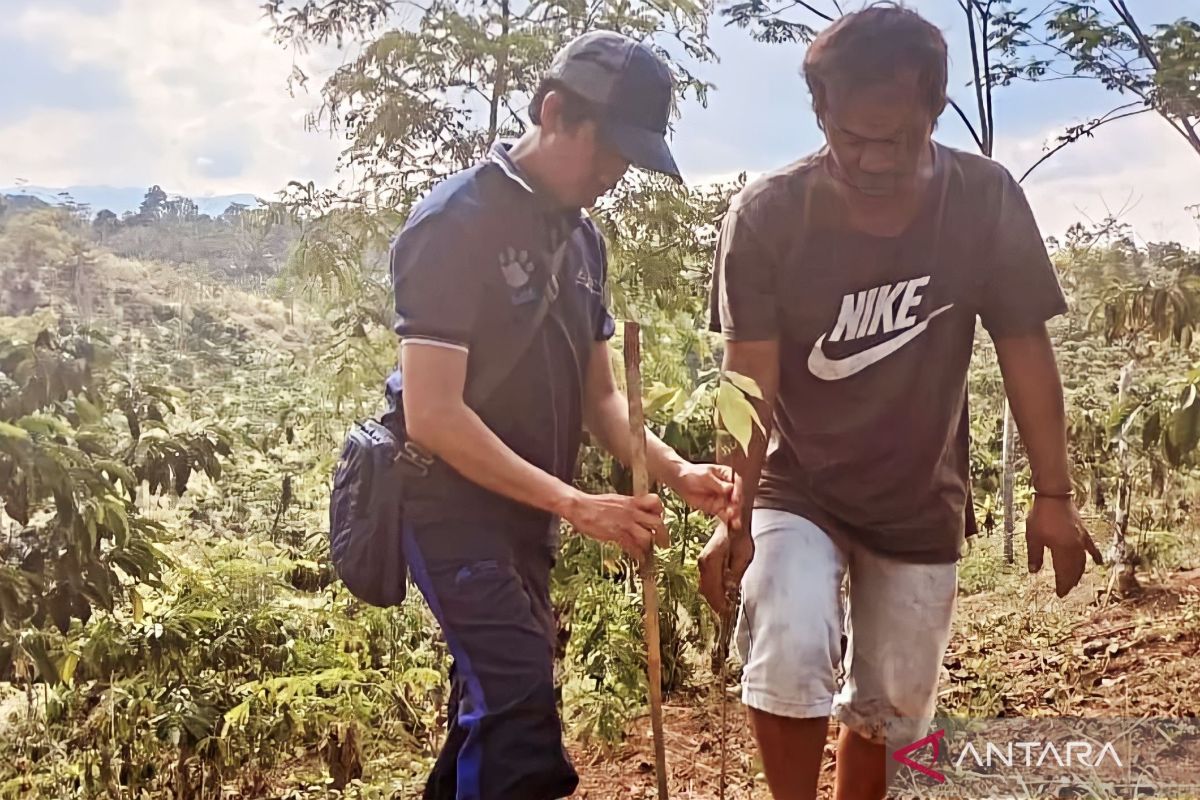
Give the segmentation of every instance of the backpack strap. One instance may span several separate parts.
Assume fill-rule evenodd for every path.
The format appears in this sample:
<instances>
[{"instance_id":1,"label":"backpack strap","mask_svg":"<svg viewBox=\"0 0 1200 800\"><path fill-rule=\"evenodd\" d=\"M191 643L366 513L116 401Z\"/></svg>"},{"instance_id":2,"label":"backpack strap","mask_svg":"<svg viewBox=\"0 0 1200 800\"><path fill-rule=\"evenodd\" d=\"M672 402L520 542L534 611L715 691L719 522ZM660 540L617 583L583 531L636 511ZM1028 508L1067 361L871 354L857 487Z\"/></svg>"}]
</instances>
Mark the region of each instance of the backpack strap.
<instances>
[{"instance_id":1,"label":"backpack strap","mask_svg":"<svg viewBox=\"0 0 1200 800\"><path fill-rule=\"evenodd\" d=\"M548 265L546 287L527 325L523 328L515 345L505 349L503 356L484 362L475 376L469 379L465 394L469 406L478 407L494 393L511 373L532 342L533 338L541 327L559 291L559 278L569 250L573 231L569 231L551 255Z\"/></svg>"},{"instance_id":2,"label":"backpack strap","mask_svg":"<svg viewBox=\"0 0 1200 800\"><path fill-rule=\"evenodd\" d=\"M468 377L464 395L469 406L477 408L492 395L512 372L546 319L559 291L559 278L568 253L573 232L569 230L551 255L548 265L546 287L528 323L521 332L514 346L504 349L503 353L483 363L477 373ZM389 407L380 420L403 442L396 455L396 460L407 464L410 472L423 478L438 459L403 433L403 414L400 396L402 389L399 384L392 386L398 372L389 377L386 393ZM400 432L394 429L399 422Z\"/></svg>"}]
</instances>

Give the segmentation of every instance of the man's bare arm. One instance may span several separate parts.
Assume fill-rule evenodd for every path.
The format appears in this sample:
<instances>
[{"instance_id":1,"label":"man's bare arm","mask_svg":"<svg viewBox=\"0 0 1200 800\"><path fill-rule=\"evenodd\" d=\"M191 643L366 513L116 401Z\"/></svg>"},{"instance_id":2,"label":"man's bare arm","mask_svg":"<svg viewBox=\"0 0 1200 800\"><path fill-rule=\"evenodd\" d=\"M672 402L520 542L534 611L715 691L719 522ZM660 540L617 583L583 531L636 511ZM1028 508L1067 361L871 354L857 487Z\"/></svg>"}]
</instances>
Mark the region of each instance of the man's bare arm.
<instances>
[{"instance_id":1,"label":"man's bare arm","mask_svg":"<svg viewBox=\"0 0 1200 800\"><path fill-rule=\"evenodd\" d=\"M602 447L624 464L629 465L631 457L628 400L624 393L618 390L613 377L610 349L607 342L595 342L589 355L584 400L584 424ZM647 429L646 436L647 466L651 479L669 485L686 461Z\"/></svg>"},{"instance_id":2,"label":"man's bare arm","mask_svg":"<svg viewBox=\"0 0 1200 800\"><path fill-rule=\"evenodd\" d=\"M524 504L561 516L585 534L601 540L616 541L633 555L648 553L652 534L665 535L658 499L586 494L524 460L491 431L463 399L468 354L465 350L409 341L402 347L403 395L406 429L410 438L433 453L473 483Z\"/></svg>"},{"instance_id":3,"label":"man's bare arm","mask_svg":"<svg viewBox=\"0 0 1200 800\"><path fill-rule=\"evenodd\" d=\"M610 348L606 342L595 342L589 355L584 403L584 423L602 447L625 465L631 464L628 399L614 382ZM707 465L691 464L647 429L646 434L647 467L650 477L675 491L692 507L713 515L725 517L731 513L731 488L728 474Z\"/></svg>"},{"instance_id":4,"label":"man's bare arm","mask_svg":"<svg viewBox=\"0 0 1200 800\"><path fill-rule=\"evenodd\" d=\"M994 342L1014 418L1029 456L1034 489L1039 494L1026 522L1029 568L1034 573L1042 567L1045 548L1050 550L1056 578L1056 591L1061 598L1077 584L1083 573L1088 552L1098 564L1103 560L1085 528L1070 495L1072 483L1068 459L1065 408L1061 381L1049 335L1043 324L1028 334L994 338Z\"/></svg>"},{"instance_id":5,"label":"man's bare arm","mask_svg":"<svg viewBox=\"0 0 1200 800\"><path fill-rule=\"evenodd\" d=\"M747 398L753 403L765 429L752 428L752 440L746 453L735 443L718 454L720 462L731 467L735 475L734 502L738 509L737 520L732 526L720 526L710 539L700 557L700 590L712 607L719 613L726 612L730 595L738 587L754 553L750 526L753 504L770 435L779 380L779 345L777 340L753 341L735 341L727 339L723 365L724 370L739 373L755 381L763 396L762 400Z\"/></svg>"},{"instance_id":6,"label":"man's bare arm","mask_svg":"<svg viewBox=\"0 0 1200 800\"><path fill-rule=\"evenodd\" d=\"M762 393L763 400L749 398L765 428L765 434L755 426L752 430L752 441L746 453L736 443L718 456L721 463L731 465L740 482L741 522L735 533L749 534L750 516L773 423L773 411L778 390L779 374L779 344L777 340L739 342L726 339L723 363L723 371L739 373L755 381Z\"/></svg>"},{"instance_id":7,"label":"man's bare arm","mask_svg":"<svg viewBox=\"0 0 1200 800\"><path fill-rule=\"evenodd\" d=\"M1013 414L1028 454L1035 491L1053 494L1070 494L1073 485L1067 455L1065 404L1060 377L1052 345L1046 327L1042 325L1032 333L993 339Z\"/></svg>"}]
</instances>

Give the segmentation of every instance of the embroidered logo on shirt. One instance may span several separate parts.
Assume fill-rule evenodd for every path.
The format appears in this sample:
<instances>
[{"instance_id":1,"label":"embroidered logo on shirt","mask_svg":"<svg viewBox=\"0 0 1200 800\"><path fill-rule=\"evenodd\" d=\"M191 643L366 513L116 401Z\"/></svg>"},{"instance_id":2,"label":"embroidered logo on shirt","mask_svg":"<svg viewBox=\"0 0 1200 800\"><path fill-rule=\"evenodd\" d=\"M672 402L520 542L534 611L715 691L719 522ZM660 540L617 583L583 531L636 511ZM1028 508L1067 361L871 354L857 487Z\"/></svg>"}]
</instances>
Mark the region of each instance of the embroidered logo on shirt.
<instances>
[{"instance_id":1,"label":"embroidered logo on shirt","mask_svg":"<svg viewBox=\"0 0 1200 800\"><path fill-rule=\"evenodd\" d=\"M531 279L535 266L527 250L517 250L511 246L501 251L499 256L500 268L506 284L510 289L510 298L513 305L519 305L533 301L539 295Z\"/></svg>"},{"instance_id":2,"label":"embroidered logo on shirt","mask_svg":"<svg viewBox=\"0 0 1200 800\"><path fill-rule=\"evenodd\" d=\"M526 286L534 269L534 265L530 259L527 249L518 251L511 247L509 247L500 253L499 259L501 271L508 286L514 289L519 289Z\"/></svg>"}]
</instances>

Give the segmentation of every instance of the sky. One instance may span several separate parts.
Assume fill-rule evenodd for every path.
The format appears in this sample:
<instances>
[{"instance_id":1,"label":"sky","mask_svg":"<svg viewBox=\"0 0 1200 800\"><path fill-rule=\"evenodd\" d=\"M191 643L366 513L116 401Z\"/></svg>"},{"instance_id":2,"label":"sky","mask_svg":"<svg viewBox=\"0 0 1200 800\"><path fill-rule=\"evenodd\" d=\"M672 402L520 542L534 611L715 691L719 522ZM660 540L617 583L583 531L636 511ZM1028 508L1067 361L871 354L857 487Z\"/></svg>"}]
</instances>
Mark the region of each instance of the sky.
<instances>
[{"instance_id":1,"label":"sky","mask_svg":"<svg viewBox=\"0 0 1200 800\"><path fill-rule=\"evenodd\" d=\"M0 169L0 184L146 186L158 183L171 192L197 197L246 192L269 198L291 180L332 185L340 143L327 133L305 129L305 116L318 107L318 80L346 56L329 51L299 55L271 40L257 0L0 0ZM1072 223L1119 213L1144 241L1172 239L1200 245L1200 226L1186 207L1200 202L1200 158L1160 118L1149 114L1118 122L1062 152L1030 177L1025 187L1045 235L1059 235ZM710 37L721 61L694 66L699 75L716 85L706 108L688 102L676 124L673 145L687 181L697 183L778 167L819 147L822 142L799 69L804 49L798 45L765 45L716 19ZM996 96L997 158L1019 176L1062 128L1104 113L1120 100L1088 81L1065 81L1000 89ZM970 105L964 21L955 0L908 0L946 31L952 55L951 95ZM1144 24L1197 15L1195 0L1136 0L1130 3ZM948 144L973 150L969 135L950 111L942 118L936 138ZM310 92L288 92L287 79L296 63L315 73Z\"/></svg>"}]
</instances>

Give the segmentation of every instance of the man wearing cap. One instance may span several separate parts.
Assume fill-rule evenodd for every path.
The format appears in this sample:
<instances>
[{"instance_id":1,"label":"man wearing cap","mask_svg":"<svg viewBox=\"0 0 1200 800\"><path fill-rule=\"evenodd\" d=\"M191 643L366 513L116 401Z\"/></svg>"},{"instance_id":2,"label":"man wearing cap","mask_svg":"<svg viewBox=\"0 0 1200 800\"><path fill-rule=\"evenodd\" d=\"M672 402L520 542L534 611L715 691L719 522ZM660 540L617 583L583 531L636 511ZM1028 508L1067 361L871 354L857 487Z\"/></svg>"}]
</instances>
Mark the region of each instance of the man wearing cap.
<instances>
[{"instance_id":1,"label":"man wearing cap","mask_svg":"<svg viewBox=\"0 0 1200 800\"><path fill-rule=\"evenodd\" d=\"M558 54L530 102L531 129L511 147L497 144L481 164L447 178L416 206L391 247L391 265L401 356L402 401L408 436L436 457L429 475L406 486L404 541L412 577L437 618L454 659L449 735L426 786L425 798L552 800L573 793L578 779L563 746L552 668L556 628L548 593L560 519L591 539L615 542L636 558L646 557L655 542L667 543L659 498L585 494L571 485L584 425L596 441L621 461L629 462L627 401L614 385L607 342L615 326L605 307L606 250L595 224L582 211L615 186L631 165L680 177L665 139L674 86L669 70L647 47L616 33L596 32L575 39ZM674 490L695 508L728 516L731 486L722 467L689 464L653 435L646 436L650 476ZM527 342L505 380L484 399L468 404L463 392L479 369L519 341ZM523 335L544 296L550 307L530 339Z\"/></svg>"},{"instance_id":2,"label":"man wearing cap","mask_svg":"<svg viewBox=\"0 0 1200 800\"><path fill-rule=\"evenodd\" d=\"M947 49L941 32L915 12L889 2L841 17L810 44L803 67L827 147L751 183L733 200L720 234L712 298L712 326L725 335L725 368L756 379L764 397L760 415L771 436L757 436L747 456L733 455L748 503L743 522L715 533L700 560L701 588L714 607L724 610L730 586L742 588L737 638L744 664L741 688L775 800L814 799L831 714L841 721L835 792L837 800L884 798L892 752L922 737L935 710L941 662L949 640L956 590L956 569L971 513L966 387L978 318L992 338L1018 427L1027 447L1036 497L1026 523L1030 568L1037 569L1049 548L1060 597L1080 581L1088 552L1100 560L1073 504L1062 389L1045 323L1067 307L1029 205L1016 181L996 162L932 142L934 125L946 105ZM848 580L847 607L839 590Z\"/></svg>"}]
</instances>

